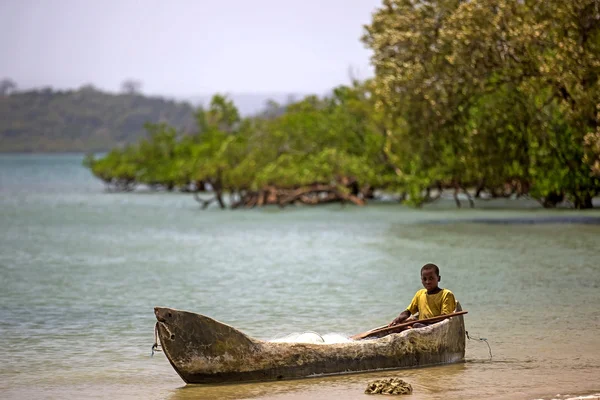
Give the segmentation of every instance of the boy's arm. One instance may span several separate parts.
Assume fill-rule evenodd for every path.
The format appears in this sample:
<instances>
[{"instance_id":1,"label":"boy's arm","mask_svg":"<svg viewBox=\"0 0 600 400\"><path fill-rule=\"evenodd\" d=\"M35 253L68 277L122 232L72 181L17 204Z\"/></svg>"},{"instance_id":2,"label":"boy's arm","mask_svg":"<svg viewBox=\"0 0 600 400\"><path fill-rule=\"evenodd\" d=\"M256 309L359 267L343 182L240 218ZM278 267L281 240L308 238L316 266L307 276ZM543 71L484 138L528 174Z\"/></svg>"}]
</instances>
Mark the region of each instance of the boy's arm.
<instances>
[{"instance_id":1,"label":"boy's arm","mask_svg":"<svg viewBox=\"0 0 600 400\"><path fill-rule=\"evenodd\" d=\"M406 321L406 319L410 317L411 314L410 311L406 310L405 309L402 313L391 322L387 325L389 326L387 327L396 325Z\"/></svg>"},{"instance_id":2,"label":"boy's arm","mask_svg":"<svg viewBox=\"0 0 600 400\"><path fill-rule=\"evenodd\" d=\"M418 304L419 294L423 291L418 291L413 298L410 305L397 317L387 326L392 326L403 322L413 314L417 314L415 313L418 312Z\"/></svg>"}]
</instances>

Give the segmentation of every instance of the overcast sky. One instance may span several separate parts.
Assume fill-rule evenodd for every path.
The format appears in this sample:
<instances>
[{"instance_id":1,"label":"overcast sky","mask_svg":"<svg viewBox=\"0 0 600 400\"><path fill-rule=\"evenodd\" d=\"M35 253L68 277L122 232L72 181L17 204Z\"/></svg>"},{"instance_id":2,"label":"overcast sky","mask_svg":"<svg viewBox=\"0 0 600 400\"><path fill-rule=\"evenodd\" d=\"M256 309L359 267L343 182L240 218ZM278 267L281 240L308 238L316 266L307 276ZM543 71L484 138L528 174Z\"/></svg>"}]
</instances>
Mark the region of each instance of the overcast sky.
<instances>
[{"instance_id":1,"label":"overcast sky","mask_svg":"<svg viewBox=\"0 0 600 400\"><path fill-rule=\"evenodd\" d=\"M144 93L183 96L221 92L241 93L256 92L281 92L322 93L336 85L348 82L348 70L351 66L362 79L372 74L369 59L370 53L360 41L363 24L369 23L372 11L381 4L382 0L0 0L0 77L10 77L22 88L49 86L56 88L76 88L89 82L104 90L117 91L124 79L133 78L142 81Z\"/></svg>"}]
</instances>

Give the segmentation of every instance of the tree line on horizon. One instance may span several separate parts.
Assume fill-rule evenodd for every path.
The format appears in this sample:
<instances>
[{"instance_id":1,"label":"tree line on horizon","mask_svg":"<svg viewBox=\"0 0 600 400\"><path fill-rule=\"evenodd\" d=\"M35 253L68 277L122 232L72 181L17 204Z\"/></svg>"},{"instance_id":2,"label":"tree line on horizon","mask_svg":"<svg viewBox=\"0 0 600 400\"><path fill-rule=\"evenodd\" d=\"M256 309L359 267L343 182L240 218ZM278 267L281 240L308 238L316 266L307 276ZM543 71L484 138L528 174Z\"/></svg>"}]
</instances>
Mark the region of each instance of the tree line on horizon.
<instances>
[{"instance_id":1,"label":"tree line on horizon","mask_svg":"<svg viewBox=\"0 0 600 400\"><path fill-rule=\"evenodd\" d=\"M48 88L17 90L17 84L11 79L5 78L0 81L0 152L41 152L64 151L107 151L114 147L135 143L141 137L145 135L144 123L165 121L181 130L191 131L195 130L194 108L191 104L158 97L143 96L140 91L141 82L131 79L122 82L121 92L115 94L102 91L91 85L85 85L75 90L56 90Z\"/></svg>"},{"instance_id":2,"label":"tree line on horizon","mask_svg":"<svg viewBox=\"0 0 600 400\"><path fill-rule=\"evenodd\" d=\"M597 0L548 1L477 0L385 0L364 29L362 41L372 52L375 77L334 88L329 96L310 96L283 107L273 103L260 115L242 119L233 102L223 95L215 94L209 107L195 110L197 134L187 134L166 123L146 123L147 137L134 144L113 150L100 159L88 155L84 164L114 190L131 190L141 184L156 188L191 191L204 207L214 201L222 207L251 207L274 204L349 202L360 205L382 193L395 194L404 202L417 206L436 200L446 191L452 192L460 207L459 194L467 197L472 206L474 198L527 197L536 199L546 208L567 202L577 209L593 208L592 199L600 193L600 12ZM204 200L197 193L210 192L212 196ZM223 199L229 193L229 204Z\"/></svg>"}]
</instances>

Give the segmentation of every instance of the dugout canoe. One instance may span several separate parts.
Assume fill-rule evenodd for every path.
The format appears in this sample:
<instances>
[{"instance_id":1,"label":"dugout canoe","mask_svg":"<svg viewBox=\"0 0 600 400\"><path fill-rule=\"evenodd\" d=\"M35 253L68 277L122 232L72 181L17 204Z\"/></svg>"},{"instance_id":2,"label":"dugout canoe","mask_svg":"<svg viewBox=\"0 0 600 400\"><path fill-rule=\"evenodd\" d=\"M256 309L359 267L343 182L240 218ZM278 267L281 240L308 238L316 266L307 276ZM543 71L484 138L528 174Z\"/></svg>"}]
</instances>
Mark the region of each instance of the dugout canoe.
<instances>
[{"instance_id":1,"label":"dugout canoe","mask_svg":"<svg viewBox=\"0 0 600 400\"><path fill-rule=\"evenodd\" d=\"M274 342L255 339L230 326L203 315L191 312L155 306L156 333L164 354L179 376L188 384L227 383L255 381L270 381L383 370L387 370L455 363L464 361L465 349L465 331L463 315L456 316L423 328L411 329L379 338L358 340L342 343L325 344Z\"/></svg>"}]
</instances>

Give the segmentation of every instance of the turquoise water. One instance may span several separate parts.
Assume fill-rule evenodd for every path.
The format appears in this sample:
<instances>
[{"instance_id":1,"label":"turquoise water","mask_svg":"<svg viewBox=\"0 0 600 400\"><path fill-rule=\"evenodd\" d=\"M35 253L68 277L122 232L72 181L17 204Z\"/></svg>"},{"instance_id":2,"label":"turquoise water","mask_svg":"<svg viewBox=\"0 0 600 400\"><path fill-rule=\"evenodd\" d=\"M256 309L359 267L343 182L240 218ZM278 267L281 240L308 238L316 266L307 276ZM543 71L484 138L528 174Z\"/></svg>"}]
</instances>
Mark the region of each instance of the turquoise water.
<instances>
[{"instance_id":1,"label":"turquoise water","mask_svg":"<svg viewBox=\"0 0 600 400\"><path fill-rule=\"evenodd\" d=\"M600 218L599 211L541 210L528 203L523 210L500 208L455 209L452 201L416 211L396 204L381 204L364 207L270 208L251 210L200 210L191 195L172 193L110 193L81 166L82 154L68 155L0 155L0 351L0 398L100 398L189 399L193 398L254 399L368 399L363 393L369 379L400 377L414 385L413 399L507 398L548 399L559 394L582 395L600 392L600 224L573 221L561 224L547 220L558 216ZM204 387L184 385L161 352L150 358L154 323L153 307L159 305L199 312L232 325L257 338L266 339L308 330L324 333L354 334L387 322L405 308L420 285L419 267L429 261L441 266L442 286L451 289L468 312L464 321L471 336L488 338L493 358L484 342L467 341L466 363L460 365L284 382ZM545 223L490 223L486 220L525 218Z\"/></svg>"}]
</instances>

